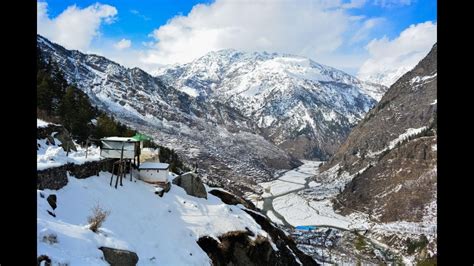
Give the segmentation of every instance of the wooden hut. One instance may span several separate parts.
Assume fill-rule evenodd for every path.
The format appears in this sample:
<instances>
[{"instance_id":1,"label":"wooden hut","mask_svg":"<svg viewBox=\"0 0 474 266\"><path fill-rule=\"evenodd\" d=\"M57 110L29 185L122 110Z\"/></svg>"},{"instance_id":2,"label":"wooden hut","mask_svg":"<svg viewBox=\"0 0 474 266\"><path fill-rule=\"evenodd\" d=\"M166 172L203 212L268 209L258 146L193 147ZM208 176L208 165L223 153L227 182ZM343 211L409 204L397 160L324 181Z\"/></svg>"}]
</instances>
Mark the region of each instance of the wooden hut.
<instances>
[{"instance_id":1,"label":"wooden hut","mask_svg":"<svg viewBox=\"0 0 474 266\"><path fill-rule=\"evenodd\" d=\"M139 166L140 164L140 141L131 137L107 137L101 139L101 151L100 155L105 158L125 159L131 160Z\"/></svg>"}]
</instances>

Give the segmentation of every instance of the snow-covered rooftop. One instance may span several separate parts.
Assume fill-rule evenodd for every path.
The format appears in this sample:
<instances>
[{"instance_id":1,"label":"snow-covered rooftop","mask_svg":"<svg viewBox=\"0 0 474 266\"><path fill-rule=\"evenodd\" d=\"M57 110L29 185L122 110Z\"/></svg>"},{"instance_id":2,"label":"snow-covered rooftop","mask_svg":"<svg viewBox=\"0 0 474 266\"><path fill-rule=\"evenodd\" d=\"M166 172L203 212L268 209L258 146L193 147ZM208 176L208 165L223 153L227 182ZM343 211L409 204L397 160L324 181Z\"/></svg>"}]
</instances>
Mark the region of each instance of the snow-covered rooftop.
<instances>
[{"instance_id":1,"label":"snow-covered rooftop","mask_svg":"<svg viewBox=\"0 0 474 266\"><path fill-rule=\"evenodd\" d=\"M135 139L130 137L121 137L114 136L110 137L102 138L101 140L115 141L126 142L137 142L139 141Z\"/></svg>"},{"instance_id":2,"label":"snow-covered rooftop","mask_svg":"<svg viewBox=\"0 0 474 266\"><path fill-rule=\"evenodd\" d=\"M170 164L165 163L151 162L143 162L145 163L141 163L139 168L140 170L147 169L168 169L169 165Z\"/></svg>"}]
</instances>

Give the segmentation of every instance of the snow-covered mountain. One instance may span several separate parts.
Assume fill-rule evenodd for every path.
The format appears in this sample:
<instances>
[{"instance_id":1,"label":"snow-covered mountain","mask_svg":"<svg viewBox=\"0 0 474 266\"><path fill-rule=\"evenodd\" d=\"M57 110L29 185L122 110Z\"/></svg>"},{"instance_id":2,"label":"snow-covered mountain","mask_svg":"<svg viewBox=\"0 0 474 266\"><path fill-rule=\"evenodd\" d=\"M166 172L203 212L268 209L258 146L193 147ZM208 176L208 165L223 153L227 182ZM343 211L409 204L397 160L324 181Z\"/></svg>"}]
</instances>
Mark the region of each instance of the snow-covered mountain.
<instances>
[{"instance_id":1,"label":"snow-covered mountain","mask_svg":"<svg viewBox=\"0 0 474 266\"><path fill-rule=\"evenodd\" d=\"M256 124L237 110L219 101L203 101L166 85L160 80L137 68L128 69L101 56L84 54L78 51L71 51L51 42L43 37L37 36L37 48L46 60L50 60L62 70L67 81L85 92L90 98L92 103L101 109L112 114L119 120L138 130L154 137L155 142L173 149L190 164L197 162L203 176L217 183L224 184L229 188L233 186L252 186L256 179L269 179L278 169L288 169L300 164L298 160L292 157L285 151L259 135Z\"/></svg>"},{"instance_id":2,"label":"snow-covered mountain","mask_svg":"<svg viewBox=\"0 0 474 266\"><path fill-rule=\"evenodd\" d=\"M228 49L210 53L190 63L159 69L157 76L172 86L192 97L208 101L219 101L238 110L246 117L256 122L264 137L300 158L324 158L333 153L350 129L382 96L386 89L382 86L362 81L337 69L317 63L305 57L265 52L246 53Z\"/></svg>"},{"instance_id":3,"label":"snow-covered mountain","mask_svg":"<svg viewBox=\"0 0 474 266\"><path fill-rule=\"evenodd\" d=\"M229 189L256 186L255 180L262 181L270 179L279 170L292 168L302 163L295 158L326 158L334 153L339 144L345 139L351 129L376 102L371 96L378 98L383 90L381 86L365 83L345 73L301 57L263 53L243 53L230 50L211 53L189 64L168 68L157 78L137 68L128 69L99 55L89 55L73 50L68 50L38 35L37 46L43 57L58 65L69 83L74 84L88 95L94 105L107 112L111 113L122 122L154 137L157 143L172 148L189 163L197 162L204 178L224 185Z\"/></svg>"},{"instance_id":4,"label":"snow-covered mountain","mask_svg":"<svg viewBox=\"0 0 474 266\"><path fill-rule=\"evenodd\" d=\"M375 83L376 84L380 84L389 87L393 84L401 77L406 73L411 70L414 66L415 65L411 65L407 66L402 66L398 68L395 69L387 67L386 69L381 69L377 72L375 73L371 72L369 73L365 73L363 72L358 74L358 78L367 82Z\"/></svg>"}]
</instances>

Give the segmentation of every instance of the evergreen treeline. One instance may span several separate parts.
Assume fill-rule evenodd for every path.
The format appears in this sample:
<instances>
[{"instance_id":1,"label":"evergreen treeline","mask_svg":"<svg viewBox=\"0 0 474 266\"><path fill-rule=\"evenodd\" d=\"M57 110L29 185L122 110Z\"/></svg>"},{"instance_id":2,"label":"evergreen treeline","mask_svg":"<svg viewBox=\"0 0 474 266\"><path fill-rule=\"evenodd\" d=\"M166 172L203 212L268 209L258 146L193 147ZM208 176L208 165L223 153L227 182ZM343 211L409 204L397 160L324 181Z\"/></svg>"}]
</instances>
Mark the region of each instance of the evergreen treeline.
<instances>
[{"instance_id":1,"label":"evergreen treeline","mask_svg":"<svg viewBox=\"0 0 474 266\"><path fill-rule=\"evenodd\" d=\"M119 136L130 137L136 134L136 131L115 120L113 116L108 115L92 105L87 95L75 86L69 84L56 64L51 60L45 60L42 55L40 50L37 48L37 107L38 117L47 121L61 124L71 133L72 137L82 144L90 137L94 139L98 139L109 136ZM180 159L174 150L158 145L152 141L145 141L144 147L160 148L160 161L170 164L170 171L177 173L189 170Z\"/></svg>"},{"instance_id":2,"label":"evergreen treeline","mask_svg":"<svg viewBox=\"0 0 474 266\"><path fill-rule=\"evenodd\" d=\"M84 143L89 136L97 139L107 136L133 136L136 132L117 121L112 117L99 110L91 104L87 95L75 86L68 84L59 68L50 60L43 60L41 53L38 49L37 62L37 109L39 117L52 122L62 124L72 135L79 143Z\"/></svg>"}]
</instances>

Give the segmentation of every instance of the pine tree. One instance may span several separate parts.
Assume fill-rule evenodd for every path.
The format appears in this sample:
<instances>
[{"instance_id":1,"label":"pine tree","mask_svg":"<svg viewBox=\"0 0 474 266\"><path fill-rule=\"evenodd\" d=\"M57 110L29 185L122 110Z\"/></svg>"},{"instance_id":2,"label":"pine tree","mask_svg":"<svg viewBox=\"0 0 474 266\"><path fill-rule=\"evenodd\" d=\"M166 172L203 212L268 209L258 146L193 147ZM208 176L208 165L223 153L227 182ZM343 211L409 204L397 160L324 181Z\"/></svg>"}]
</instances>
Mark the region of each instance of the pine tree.
<instances>
[{"instance_id":1,"label":"pine tree","mask_svg":"<svg viewBox=\"0 0 474 266\"><path fill-rule=\"evenodd\" d=\"M49 116L52 112L52 101L53 95L51 89L50 90L51 84L50 79L47 74L40 70L37 74L37 107L42 110L46 111L46 112Z\"/></svg>"}]
</instances>

